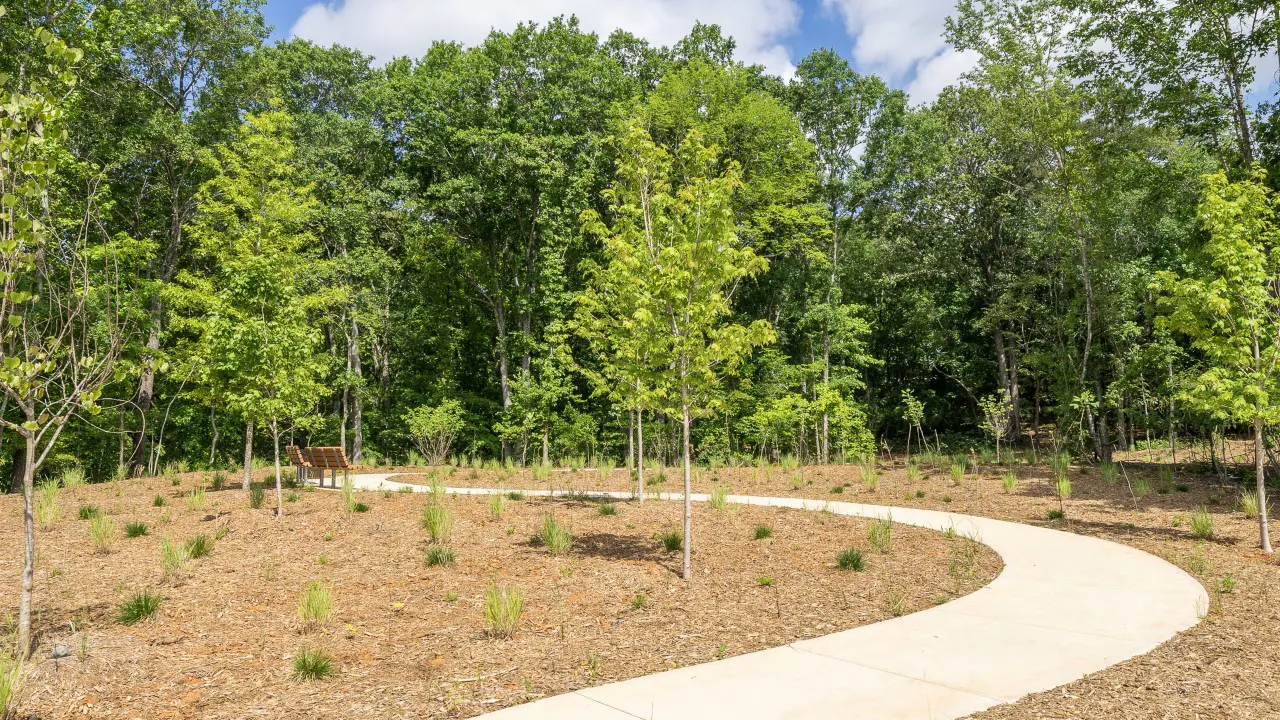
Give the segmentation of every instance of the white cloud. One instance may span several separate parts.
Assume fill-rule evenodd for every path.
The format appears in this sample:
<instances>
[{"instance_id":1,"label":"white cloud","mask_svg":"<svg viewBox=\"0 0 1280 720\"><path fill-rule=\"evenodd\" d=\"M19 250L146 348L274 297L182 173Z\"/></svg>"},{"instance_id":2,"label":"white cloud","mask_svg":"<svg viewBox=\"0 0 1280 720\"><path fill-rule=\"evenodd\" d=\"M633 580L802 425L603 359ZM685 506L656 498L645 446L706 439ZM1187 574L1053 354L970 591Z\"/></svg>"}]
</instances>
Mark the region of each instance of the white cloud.
<instances>
[{"instance_id":1,"label":"white cloud","mask_svg":"<svg viewBox=\"0 0 1280 720\"><path fill-rule=\"evenodd\" d=\"M322 44L338 43L358 48L384 61L399 55L421 56L435 40L456 41L469 45L480 43L492 29L510 31L521 21L543 22L557 15L577 15L584 29L604 36L621 27L658 45L671 45L687 34L695 21L718 24L737 41L737 56L745 62L763 64L770 72L789 77L794 71L793 59L782 41L796 30L801 15L798 0L627 0L619 3L600 0L338 0L308 6L291 28L291 34Z\"/></svg>"},{"instance_id":2,"label":"white cloud","mask_svg":"<svg viewBox=\"0 0 1280 720\"><path fill-rule=\"evenodd\" d=\"M846 30L853 40L852 59L859 70L878 73L892 85L905 88L915 101L931 101L944 87L955 82L959 76L976 65L976 55L956 52L943 38L945 19L954 8L954 0L822 0L823 7L837 11L844 21Z\"/></svg>"}]
</instances>

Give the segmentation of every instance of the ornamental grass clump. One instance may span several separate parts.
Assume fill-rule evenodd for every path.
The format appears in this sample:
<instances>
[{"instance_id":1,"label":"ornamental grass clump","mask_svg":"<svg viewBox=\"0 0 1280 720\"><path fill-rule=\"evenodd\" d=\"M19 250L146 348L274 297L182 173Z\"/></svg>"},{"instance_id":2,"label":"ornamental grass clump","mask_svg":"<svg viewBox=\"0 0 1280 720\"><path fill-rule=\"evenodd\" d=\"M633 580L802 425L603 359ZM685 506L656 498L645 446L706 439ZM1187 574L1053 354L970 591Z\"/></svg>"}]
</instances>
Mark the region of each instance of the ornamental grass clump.
<instances>
[{"instance_id":1,"label":"ornamental grass clump","mask_svg":"<svg viewBox=\"0 0 1280 720\"><path fill-rule=\"evenodd\" d=\"M158 611L162 602L161 595L151 593L149 590L144 590L133 595L120 605L117 611L117 620L120 624L130 626L135 625L155 615Z\"/></svg>"},{"instance_id":2,"label":"ornamental grass clump","mask_svg":"<svg viewBox=\"0 0 1280 720\"><path fill-rule=\"evenodd\" d=\"M1203 505L1202 508L1191 516L1190 523L1193 537L1204 540L1208 540L1213 538L1215 533L1213 517L1208 513L1206 508Z\"/></svg>"},{"instance_id":3,"label":"ornamental grass clump","mask_svg":"<svg viewBox=\"0 0 1280 720\"><path fill-rule=\"evenodd\" d=\"M887 553L891 551L892 545L892 524L891 515L882 519L875 519L870 522L867 533L868 541L874 549L882 553Z\"/></svg>"},{"instance_id":4,"label":"ornamental grass clump","mask_svg":"<svg viewBox=\"0 0 1280 720\"><path fill-rule=\"evenodd\" d=\"M321 581L310 581L304 587L299 599L296 610L296 614L304 629L314 628L325 623L330 619L333 610L331 592Z\"/></svg>"},{"instance_id":5,"label":"ornamental grass clump","mask_svg":"<svg viewBox=\"0 0 1280 720\"><path fill-rule=\"evenodd\" d=\"M89 531L90 537L96 553L103 554L109 553L113 547L118 535L118 530L113 520L101 515L96 515L90 520Z\"/></svg>"},{"instance_id":6,"label":"ornamental grass clump","mask_svg":"<svg viewBox=\"0 0 1280 720\"><path fill-rule=\"evenodd\" d=\"M843 550L838 554L836 559L837 567L843 570L847 570L859 572L864 569L864 560L862 552L858 549L850 547Z\"/></svg>"},{"instance_id":7,"label":"ornamental grass clump","mask_svg":"<svg viewBox=\"0 0 1280 720\"><path fill-rule=\"evenodd\" d=\"M728 490L722 486L718 486L713 488L708 498L708 505L715 510L722 510L727 506Z\"/></svg>"},{"instance_id":8,"label":"ornamental grass clump","mask_svg":"<svg viewBox=\"0 0 1280 720\"><path fill-rule=\"evenodd\" d=\"M34 510L36 523L46 532L51 529L57 517L58 511L57 501L59 488L57 481L48 480L38 485L38 492L35 497L35 505Z\"/></svg>"},{"instance_id":9,"label":"ornamental grass clump","mask_svg":"<svg viewBox=\"0 0 1280 720\"><path fill-rule=\"evenodd\" d=\"M500 586L495 582L491 582L485 592L483 608L485 632L492 637L503 638L512 638L517 631L524 611L524 593L519 588L510 586Z\"/></svg>"},{"instance_id":10,"label":"ornamental grass clump","mask_svg":"<svg viewBox=\"0 0 1280 720\"><path fill-rule=\"evenodd\" d=\"M441 544L447 542L451 536L453 524L452 514L444 504L429 500L423 511L421 522L422 527L428 534L432 543Z\"/></svg>"},{"instance_id":11,"label":"ornamental grass clump","mask_svg":"<svg viewBox=\"0 0 1280 720\"><path fill-rule=\"evenodd\" d=\"M300 649L294 658L292 665L292 675L295 680L306 682L319 681L332 676L335 672L331 656L323 650L304 648Z\"/></svg>"},{"instance_id":12,"label":"ornamental grass clump","mask_svg":"<svg viewBox=\"0 0 1280 720\"><path fill-rule=\"evenodd\" d=\"M543 515L542 526L537 536L539 543L554 555L560 555L569 551L573 543L573 536L571 530L565 525L557 520L555 516L551 514Z\"/></svg>"}]
</instances>

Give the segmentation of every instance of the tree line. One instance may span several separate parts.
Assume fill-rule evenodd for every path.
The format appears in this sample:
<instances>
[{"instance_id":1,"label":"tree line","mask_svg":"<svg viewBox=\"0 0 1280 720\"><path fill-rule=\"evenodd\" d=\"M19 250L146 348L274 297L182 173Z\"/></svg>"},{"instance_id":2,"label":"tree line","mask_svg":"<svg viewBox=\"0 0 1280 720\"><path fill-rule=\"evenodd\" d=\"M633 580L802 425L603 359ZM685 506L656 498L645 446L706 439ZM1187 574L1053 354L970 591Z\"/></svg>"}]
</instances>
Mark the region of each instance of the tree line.
<instances>
[{"instance_id":1,"label":"tree line","mask_svg":"<svg viewBox=\"0 0 1280 720\"><path fill-rule=\"evenodd\" d=\"M811 52L786 79L734 60L734 40L703 24L667 48L620 30L601 38L564 16L493 33L476 46L437 42L423 56L380 63L355 49L269 39L259 0L6 1L0 52L6 156L2 169L5 290L0 455L15 482L77 463L95 478L160 472L167 464L250 467L285 443L344 446L354 462L401 461L426 446L412 429L447 410L451 455L532 464L574 457L707 462L792 455L823 462L982 432L1015 444L1031 438L1100 461L1137 444L1250 432L1263 458L1273 447L1274 270L1270 262L1277 123L1270 103L1250 100L1257 62L1280 51L1280 24L1262 3L1183 0L1155 10L1136 0L961 0L946 24L947 41L979 58L977 68L924 104L825 49Z\"/></svg>"}]
</instances>

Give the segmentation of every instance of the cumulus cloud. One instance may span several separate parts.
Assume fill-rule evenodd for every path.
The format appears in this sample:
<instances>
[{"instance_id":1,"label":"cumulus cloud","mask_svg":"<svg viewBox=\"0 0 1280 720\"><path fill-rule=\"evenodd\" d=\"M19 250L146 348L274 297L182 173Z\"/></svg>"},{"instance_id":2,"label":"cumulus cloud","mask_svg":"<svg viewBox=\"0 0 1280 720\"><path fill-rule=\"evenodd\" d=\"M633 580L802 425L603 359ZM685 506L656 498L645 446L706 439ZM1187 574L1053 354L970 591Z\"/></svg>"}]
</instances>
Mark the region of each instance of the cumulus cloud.
<instances>
[{"instance_id":1,"label":"cumulus cloud","mask_svg":"<svg viewBox=\"0 0 1280 720\"><path fill-rule=\"evenodd\" d=\"M801 11L797 0L628 0L619 3L596 0L339 0L308 5L292 27L291 34L322 44L338 43L358 48L384 61L399 55L420 56L437 40L477 44L493 29L510 32L521 21L542 21L558 15L577 15L584 29L604 36L621 27L658 45L671 45L687 34L695 21L718 24L737 41L737 55L743 62L761 64L773 73L789 77L794 71L793 61L784 40L798 28Z\"/></svg>"},{"instance_id":2,"label":"cumulus cloud","mask_svg":"<svg viewBox=\"0 0 1280 720\"><path fill-rule=\"evenodd\" d=\"M823 7L837 12L843 20L847 32L853 40L852 59L861 70L879 73L892 85L905 88L916 102L933 100L940 91L976 65L976 55L968 52L960 53L946 43L943 37L945 19L954 7L954 0L822 0Z\"/></svg>"}]
</instances>

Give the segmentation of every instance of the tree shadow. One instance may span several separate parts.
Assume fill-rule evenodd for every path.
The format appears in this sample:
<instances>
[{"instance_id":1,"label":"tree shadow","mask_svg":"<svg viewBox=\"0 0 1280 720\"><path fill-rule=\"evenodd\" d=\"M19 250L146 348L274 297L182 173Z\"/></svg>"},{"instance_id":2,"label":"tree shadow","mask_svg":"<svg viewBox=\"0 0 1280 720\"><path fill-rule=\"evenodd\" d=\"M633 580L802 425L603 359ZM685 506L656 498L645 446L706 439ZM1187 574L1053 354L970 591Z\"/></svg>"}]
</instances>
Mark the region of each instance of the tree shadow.
<instances>
[{"instance_id":1,"label":"tree shadow","mask_svg":"<svg viewBox=\"0 0 1280 720\"><path fill-rule=\"evenodd\" d=\"M628 560L653 562L673 572L679 572L679 568L673 563L673 554L664 552L654 540L610 533L593 533L575 537L572 553L612 560Z\"/></svg>"}]
</instances>

